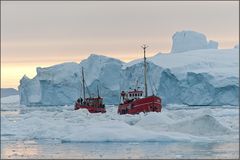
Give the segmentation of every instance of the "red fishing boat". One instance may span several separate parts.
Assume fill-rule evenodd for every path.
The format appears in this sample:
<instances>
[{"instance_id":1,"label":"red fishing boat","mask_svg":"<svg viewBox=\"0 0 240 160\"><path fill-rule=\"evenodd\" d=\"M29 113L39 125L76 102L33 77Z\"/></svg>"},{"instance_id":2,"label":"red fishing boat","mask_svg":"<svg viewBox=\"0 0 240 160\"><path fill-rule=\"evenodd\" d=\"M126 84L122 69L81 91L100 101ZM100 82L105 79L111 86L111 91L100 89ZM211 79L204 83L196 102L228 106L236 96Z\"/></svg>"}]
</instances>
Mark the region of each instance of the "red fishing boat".
<instances>
[{"instance_id":1,"label":"red fishing boat","mask_svg":"<svg viewBox=\"0 0 240 160\"><path fill-rule=\"evenodd\" d=\"M83 96L83 100L81 97L77 100L75 104L75 108L74 108L75 110L82 109L86 109L91 113L104 113L106 112L105 105L103 103L103 97L102 99L99 95L99 91L97 87L98 96L96 97L91 97L90 94L91 96L90 92L89 95L90 97L88 98L85 97L85 82L83 68L82 69L82 80Z\"/></svg>"},{"instance_id":2,"label":"red fishing boat","mask_svg":"<svg viewBox=\"0 0 240 160\"><path fill-rule=\"evenodd\" d=\"M123 91L121 93L121 102L118 107L118 113L121 114L137 114L141 112L161 112L162 107L161 102L161 98L155 95L148 96L147 89L147 79L146 75L147 69L146 58L145 54L147 46L143 44L142 48L144 49L144 85L145 93L143 96L143 91L136 89L128 91L127 92Z\"/></svg>"}]
</instances>

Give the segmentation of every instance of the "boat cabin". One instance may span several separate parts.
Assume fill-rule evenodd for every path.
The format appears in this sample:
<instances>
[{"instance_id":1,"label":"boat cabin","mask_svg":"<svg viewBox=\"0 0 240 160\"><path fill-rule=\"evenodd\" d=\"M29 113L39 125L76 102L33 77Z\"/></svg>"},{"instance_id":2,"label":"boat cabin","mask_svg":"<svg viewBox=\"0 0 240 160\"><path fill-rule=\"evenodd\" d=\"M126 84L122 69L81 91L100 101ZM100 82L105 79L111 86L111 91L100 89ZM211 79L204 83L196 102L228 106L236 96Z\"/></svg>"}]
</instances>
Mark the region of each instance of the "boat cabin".
<instances>
[{"instance_id":1,"label":"boat cabin","mask_svg":"<svg viewBox=\"0 0 240 160\"><path fill-rule=\"evenodd\" d=\"M101 97L97 97L95 98L85 98L87 99L83 102L83 106L84 105L95 107L102 107L103 105L103 99Z\"/></svg>"},{"instance_id":2,"label":"boat cabin","mask_svg":"<svg viewBox=\"0 0 240 160\"><path fill-rule=\"evenodd\" d=\"M143 96L143 91L139 91L135 89L132 91L128 91L128 99L130 100L134 99L138 99Z\"/></svg>"},{"instance_id":3,"label":"boat cabin","mask_svg":"<svg viewBox=\"0 0 240 160\"><path fill-rule=\"evenodd\" d=\"M126 92L122 91L121 93L122 101L123 104L125 101L130 101L144 97L143 96L143 91L138 90L134 89L134 90Z\"/></svg>"}]
</instances>

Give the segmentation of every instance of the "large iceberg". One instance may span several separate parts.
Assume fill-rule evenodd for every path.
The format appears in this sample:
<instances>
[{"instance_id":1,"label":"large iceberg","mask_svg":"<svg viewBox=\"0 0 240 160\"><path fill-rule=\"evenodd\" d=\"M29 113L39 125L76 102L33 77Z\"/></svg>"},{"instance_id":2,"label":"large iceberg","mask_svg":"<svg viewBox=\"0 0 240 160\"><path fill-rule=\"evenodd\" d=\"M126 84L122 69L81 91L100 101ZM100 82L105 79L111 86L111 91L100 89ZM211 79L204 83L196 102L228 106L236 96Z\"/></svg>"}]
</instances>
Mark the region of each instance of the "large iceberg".
<instances>
[{"instance_id":1,"label":"large iceberg","mask_svg":"<svg viewBox=\"0 0 240 160\"><path fill-rule=\"evenodd\" d=\"M184 52L186 51L202 49L217 49L218 47L218 42L211 40L208 42L206 37L204 34L192 31L182 31L180 32L176 32L173 36L172 38L173 42L172 48L171 52L174 53Z\"/></svg>"},{"instance_id":2,"label":"large iceberg","mask_svg":"<svg viewBox=\"0 0 240 160\"><path fill-rule=\"evenodd\" d=\"M96 92L97 85L100 87L101 95L105 97L107 103L112 103L116 102L119 97L118 93L119 89L120 71L123 63L119 60L102 56L92 54L88 59L84 60L79 64L73 62L60 64L45 68L37 67L37 75L31 80L25 76L20 80L19 92L20 98L20 103L26 105L69 105L73 103L78 97L82 96L81 91L82 84L81 83L82 78L81 75L81 69L83 66L87 85L91 96L95 96L92 94ZM111 98L106 96L110 94Z\"/></svg>"},{"instance_id":3,"label":"large iceberg","mask_svg":"<svg viewBox=\"0 0 240 160\"><path fill-rule=\"evenodd\" d=\"M179 54L158 54L147 59L148 65L148 95L155 94L162 97L164 105L169 104L200 105L200 106L211 105L239 105L239 48L231 49L206 49L186 51ZM78 97L82 96L81 73L81 68L84 68L87 86L91 96L96 96L97 85L100 89L100 93L106 104L118 104L120 100L120 94L121 90L138 87L142 89L144 85L143 80L143 58L126 63L116 59L99 55L93 54L86 59L79 63L65 63L45 68L37 68L37 74L32 80L25 76L20 81L19 89L20 99L20 103L26 105L71 105Z\"/></svg>"}]
</instances>

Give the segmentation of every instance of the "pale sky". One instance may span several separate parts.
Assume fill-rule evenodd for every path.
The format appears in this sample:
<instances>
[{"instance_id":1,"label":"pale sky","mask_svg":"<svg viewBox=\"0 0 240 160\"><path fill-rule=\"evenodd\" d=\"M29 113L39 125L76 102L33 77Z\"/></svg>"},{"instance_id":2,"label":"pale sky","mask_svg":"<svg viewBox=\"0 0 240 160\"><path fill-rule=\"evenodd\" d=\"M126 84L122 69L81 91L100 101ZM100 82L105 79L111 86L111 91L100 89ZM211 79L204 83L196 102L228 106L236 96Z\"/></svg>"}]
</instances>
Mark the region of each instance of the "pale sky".
<instances>
[{"instance_id":1,"label":"pale sky","mask_svg":"<svg viewBox=\"0 0 240 160\"><path fill-rule=\"evenodd\" d=\"M87 58L91 53L100 54L120 59L126 62L141 57L141 50L140 45L146 43L150 46L148 50L148 57L160 52L168 52L171 50L172 36L176 31L191 30L204 33L208 39L214 40L219 42L219 48L231 48L239 42L239 2L205 1L194 2L196 1L185 2L137 1L128 2L124 1L100 2L73 1L71 2L63 1L49 2L51 1L19 2L15 1L9 2L1 2L1 87L10 87L17 88L20 78L25 74L31 78L35 76L37 66L44 67L68 61L80 62L83 59Z\"/></svg>"}]
</instances>

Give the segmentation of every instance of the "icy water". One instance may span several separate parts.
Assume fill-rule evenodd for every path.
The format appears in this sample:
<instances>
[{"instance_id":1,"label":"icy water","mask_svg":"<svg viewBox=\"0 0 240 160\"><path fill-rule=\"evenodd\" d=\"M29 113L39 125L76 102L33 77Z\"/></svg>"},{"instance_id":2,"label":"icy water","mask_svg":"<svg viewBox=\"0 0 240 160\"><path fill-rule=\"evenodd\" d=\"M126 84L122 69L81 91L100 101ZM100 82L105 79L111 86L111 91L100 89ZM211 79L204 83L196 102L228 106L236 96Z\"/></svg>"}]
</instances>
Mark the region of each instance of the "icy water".
<instances>
[{"instance_id":1,"label":"icy water","mask_svg":"<svg viewBox=\"0 0 240 160\"><path fill-rule=\"evenodd\" d=\"M137 159L160 158L237 158L239 153L238 152L238 143L175 143L153 142L126 142L122 143L118 142L112 142L90 143L60 143L55 141L49 140L40 140L36 141L2 141L2 149L1 153L3 158L65 158L105 158L122 158L126 159L131 158Z\"/></svg>"},{"instance_id":2,"label":"icy water","mask_svg":"<svg viewBox=\"0 0 240 160\"><path fill-rule=\"evenodd\" d=\"M11 159L23 158L100 158L104 159L109 158L133 158L137 159L160 158L239 158L239 108L230 106L218 107L190 107L173 105L165 107L162 113L155 113L135 115L136 116L127 115L121 116L116 113L116 107L109 107L106 114L90 114L85 110L73 111L72 106L56 107L30 107L20 106L18 97L13 96L2 99L1 106L1 158L13 158Z\"/></svg>"}]
</instances>

